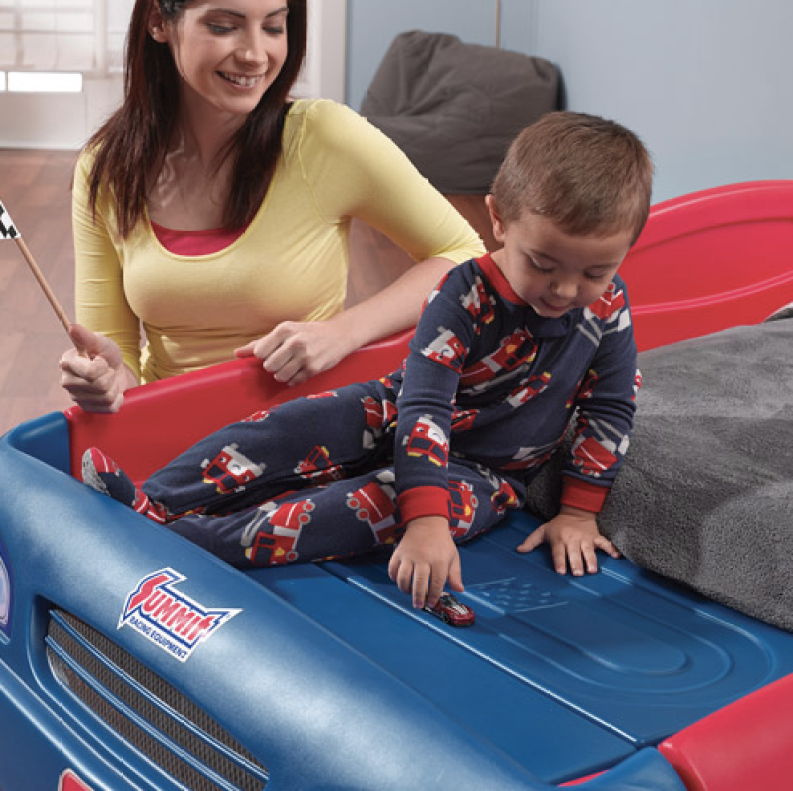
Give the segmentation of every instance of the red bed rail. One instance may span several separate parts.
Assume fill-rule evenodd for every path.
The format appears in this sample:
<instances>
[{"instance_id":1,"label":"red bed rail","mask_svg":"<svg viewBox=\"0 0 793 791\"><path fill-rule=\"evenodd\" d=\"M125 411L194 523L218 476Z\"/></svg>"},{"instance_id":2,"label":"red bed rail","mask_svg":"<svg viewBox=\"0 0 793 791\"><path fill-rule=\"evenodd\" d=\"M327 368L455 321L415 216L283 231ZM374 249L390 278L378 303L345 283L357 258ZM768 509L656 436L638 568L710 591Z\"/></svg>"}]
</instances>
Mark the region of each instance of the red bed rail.
<instances>
[{"instance_id":1,"label":"red bed rail","mask_svg":"<svg viewBox=\"0 0 793 791\"><path fill-rule=\"evenodd\" d=\"M639 349L646 349L715 332L734 326L759 323L793 301L793 180L741 183L698 192L658 204L653 209L645 229L620 270L628 286Z\"/></svg>"},{"instance_id":2,"label":"red bed rail","mask_svg":"<svg viewBox=\"0 0 793 791\"><path fill-rule=\"evenodd\" d=\"M764 181L715 188L655 205L643 233L620 270L629 286L637 338L641 350L739 325L760 322L793 300L793 181ZM218 427L281 400L380 376L398 366L406 353L410 331L358 351L334 369L294 389L276 383L255 360L234 361L129 391L122 412L111 416L88 414L76 407L67 411L72 473L78 472L82 453L90 445L99 445L127 469L134 479L142 480L190 444Z\"/></svg>"}]
</instances>

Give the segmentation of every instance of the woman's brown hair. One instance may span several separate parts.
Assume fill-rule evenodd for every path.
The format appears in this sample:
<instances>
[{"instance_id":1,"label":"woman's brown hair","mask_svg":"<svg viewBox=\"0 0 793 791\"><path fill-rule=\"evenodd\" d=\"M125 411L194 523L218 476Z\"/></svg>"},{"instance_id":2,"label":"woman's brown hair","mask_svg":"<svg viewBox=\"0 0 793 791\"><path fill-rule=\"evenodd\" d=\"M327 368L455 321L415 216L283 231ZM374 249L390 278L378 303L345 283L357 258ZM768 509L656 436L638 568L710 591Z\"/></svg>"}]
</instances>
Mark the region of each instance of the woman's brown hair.
<instances>
[{"instance_id":1,"label":"woman's brown hair","mask_svg":"<svg viewBox=\"0 0 793 791\"><path fill-rule=\"evenodd\" d=\"M109 188L117 215L118 232L126 238L143 216L151 178L162 166L178 114L180 79L169 48L151 39L148 28L150 15L156 4L165 20L172 21L194 0L135 0L125 50L124 97L122 105L89 140L87 147L94 150L95 157L89 178L89 204L94 211L100 189ZM241 228L251 220L267 194L282 147L282 135L289 94L305 59L307 28L307 0L288 0L287 24L288 53L280 73L228 145L225 156L233 156L232 183L224 213L224 227Z\"/></svg>"}]
</instances>

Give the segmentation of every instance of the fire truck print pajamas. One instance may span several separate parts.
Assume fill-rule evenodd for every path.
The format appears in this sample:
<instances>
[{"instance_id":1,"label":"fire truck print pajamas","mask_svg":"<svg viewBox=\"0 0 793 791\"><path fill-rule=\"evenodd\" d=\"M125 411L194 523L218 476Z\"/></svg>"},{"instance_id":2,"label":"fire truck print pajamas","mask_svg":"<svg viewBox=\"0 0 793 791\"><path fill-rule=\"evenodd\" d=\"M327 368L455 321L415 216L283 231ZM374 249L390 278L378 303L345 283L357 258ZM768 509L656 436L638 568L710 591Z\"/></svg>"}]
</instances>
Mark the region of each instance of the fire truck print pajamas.
<instances>
[{"instance_id":1,"label":"fire truck print pajamas","mask_svg":"<svg viewBox=\"0 0 793 791\"><path fill-rule=\"evenodd\" d=\"M597 303L559 318L542 318L518 298L488 255L453 268L431 296L420 321L404 368L388 377L288 402L221 429L198 443L146 482L143 491L177 517L168 526L236 566L277 564L350 555L396 541L405 522L423 515L447 515L455 541L466 539L494 525L507 508L522 506L528 480L559 446L577 408L576 436L563 479L562 502L599 512L627 447L635 407L636 351L623 282L617 277Z\"/></svg>"}]
</instances>

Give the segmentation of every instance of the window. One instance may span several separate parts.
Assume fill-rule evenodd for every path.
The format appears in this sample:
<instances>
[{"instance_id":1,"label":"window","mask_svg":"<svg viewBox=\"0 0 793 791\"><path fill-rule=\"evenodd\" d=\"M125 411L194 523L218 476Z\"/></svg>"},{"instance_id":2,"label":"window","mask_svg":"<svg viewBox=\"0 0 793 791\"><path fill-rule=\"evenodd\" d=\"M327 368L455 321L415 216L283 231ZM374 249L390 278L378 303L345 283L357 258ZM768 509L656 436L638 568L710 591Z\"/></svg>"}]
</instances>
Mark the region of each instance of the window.
<instances>
[{"instance_id":1,"label":"window","mask_svg":"<svg viewBox=\"0 0 793 791\"><path fill-rule=\"evenodd\" d=\"M78 93L82 91L82 74L73 72L41 72L11 71L3 75L6 88L9 92L31 93Z\"/></svg>"},{"instance_id":2,"label":"window","mask_svg":"<svg viewBox=\"0 0 793 791\"><path fill-rule=\"evenodd\" d=\"M123 56L127 29L135 0L0 0L0 148L79 149L123 99ZM309 0L309 28L310 44L307 65L295 90L298 96L322 96L343 101L345 81L346 0Z\"/></svg>"},{"instance_id":3,"label":"window","mask_svg":"<svg viewBox=\"0 0 793 791\"><path fill-rule=\"evenodd\" d=\"M0 90L11 92L78 92L82 90L83 77L105 78L121 72L124 38L133 0L0 0Z\"/></svg>"}]
</instances>

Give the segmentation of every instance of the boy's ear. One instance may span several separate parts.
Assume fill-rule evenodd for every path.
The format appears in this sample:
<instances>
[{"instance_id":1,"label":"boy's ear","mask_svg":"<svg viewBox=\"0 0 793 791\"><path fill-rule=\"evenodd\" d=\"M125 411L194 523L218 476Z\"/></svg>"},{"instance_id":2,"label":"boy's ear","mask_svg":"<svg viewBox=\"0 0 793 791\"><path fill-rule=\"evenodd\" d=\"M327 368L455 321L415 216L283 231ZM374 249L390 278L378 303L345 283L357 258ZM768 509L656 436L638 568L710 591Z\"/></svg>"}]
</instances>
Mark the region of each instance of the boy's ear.
<instances>
[{"instance_id":1,"label":"boy's ear","mask_svg":"<svg viewBox=\"0 0 793 791\"><path fill-rule=\"evenodd\" d=\"M493 237L499 244L503 244L504 240L504 223L499 212L497 204L493 195L489 194L485 196L485 203L489 214L493 232Z\"/></svg>"},{"instance_id":2,"label":"boy's ear","mask_svg":"<svg viewBox=\"0 0 793 791\"><path fill-rule=\"evenodd\" d=\"M150 13L148 24L148 31L152 38L158 43L167 43L168 39L168 28L157 3L155 3Z\"/></svg>"}]
</instances>

